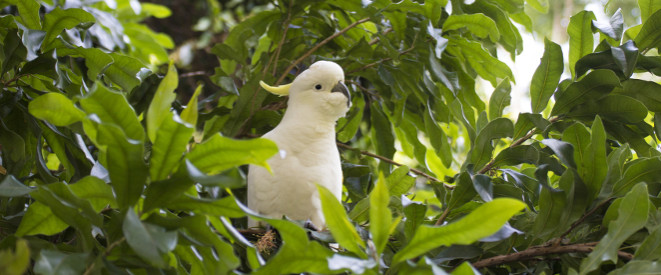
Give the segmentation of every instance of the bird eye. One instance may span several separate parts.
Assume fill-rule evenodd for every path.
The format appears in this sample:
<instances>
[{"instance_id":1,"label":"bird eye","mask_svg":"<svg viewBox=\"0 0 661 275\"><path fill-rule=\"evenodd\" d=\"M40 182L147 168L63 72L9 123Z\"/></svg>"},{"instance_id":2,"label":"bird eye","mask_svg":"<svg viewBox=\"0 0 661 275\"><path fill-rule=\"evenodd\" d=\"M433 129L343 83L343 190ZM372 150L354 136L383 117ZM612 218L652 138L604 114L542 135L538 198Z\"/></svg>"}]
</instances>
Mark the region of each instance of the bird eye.
<instances>
[{"instance_id":1,"label":"bird eye","mask_svg":"<svg viewBox=\"0 0 661 275\"><path fill-rule=\"evenodd\" d=\"M320 84L316 84L314 88L317 90L321 90L322 89L322 85Z\"/></svg>"}]
</instances>

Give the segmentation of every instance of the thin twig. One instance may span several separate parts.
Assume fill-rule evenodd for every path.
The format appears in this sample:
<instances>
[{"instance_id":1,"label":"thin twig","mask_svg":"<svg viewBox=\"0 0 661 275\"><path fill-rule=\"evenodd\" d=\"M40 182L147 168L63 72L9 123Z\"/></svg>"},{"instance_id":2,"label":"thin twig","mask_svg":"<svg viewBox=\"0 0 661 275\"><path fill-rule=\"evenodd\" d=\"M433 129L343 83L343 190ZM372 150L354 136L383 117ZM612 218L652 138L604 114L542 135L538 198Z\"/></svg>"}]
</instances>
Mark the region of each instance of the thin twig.
<instances>
[{"instance_id":1,"label":"thin twig","mask_svg":"<svg viewBox=\"0 0 661 275\"><path fill-rule=\"evenodd\" d=\"M557 254L572 253L590 253L598 243L594 242L590 243L584 243L567 245L557 246L542 246L532 247L520 252L504 255L497 256L472 263L472 266L478 269L481 268L503 264L528 260L535 257ZM623 259L629 261L633 259L633 255L623 251L618 251L618 256Z\"/></svg>"},{"instance_id":2,"label":"thin twig","mask_svg":"<svg viewBox=\"0 0 661 275\"><path fill-rule=\"evenodd\" d=\"M287 17L284 22L284 28L283 33L276 49L275 56L273 64L274 64L273 69L273 74L275 75L280 54L289 28L289 26L291 19L291 10L293 2L293 0L290 0L287 15Z\"/></svg>"},{"instance_id":3,"label":"thin twig","mask_svg":"<svg viewBox=\"0 0 661 275\"><path fill-rule=\"evenodd\" d=\"M451 208L447 206L441 215L438 219L435 224L435 226L437 226L441 225L450 212Z\"/></svg>"},{"instance_id":4,"label":"thin twig","mask_svg":"<svg viewBox=\"0 0 661 275\"><path fill-rule=\"evenodd\" d=\"M587 212L571 225L569 229L564 232L561 236L557 238L553 245L555 246L559 245L561 241L579 225L588 217L592 215L592 214L612 200L615 198L608 198L603 201Z\"/></svg>"},{"instance_id":5,"label":"thin twig","mask_svg":"<svg viewBox=\"0 0 661 275\"><path fill-rule=\"evenodd\" d=\"M537 128L530 130L526 135L518 139L512 143L509 147L510 148L518 146L529 139L540 131L543 131L543 129L535 129ZM495 163L495 158L494 158L477 173L481 174L485 174L492 169ZM549 120L550 124L556 122L561 118L559 117L554 117Z\"/></svg>"},{"instance_id":6,"label":"thin twig","mask_svg":"<svg viewBox=\"0 0 661 275\"><path fill-rule=\"evenodd\" d=\"M197 71L193 72L190 72L182 74L178 77L183 78L185 78L194 76L205 75L205 76L210 74L209 73L204 71Z\"/></svg>"},{"instance_id":7,"label":"thin twig","mask_svg":"<svg viewBox=\"0 0 661 275\"><path fill-rule=\"evenodd\" d=\"M391 159L372 153L368 151L360 150L339 142L337 142L337 146L345 149L355 151L359 151L363 155L378 159L385 162L398 166L403 166L404 164L399 163ZM441 183L442 181L420 170L413 168L409 168L411 172L426 178L431 181ZM445 187L453 190L454 186L443 183Z\"/></svg>"},{"instance_id":8,"label":"thin twig","mask_svg":"<svg viewBox=\"0 0 661 275\"><path fill-rule=\"evenodd\" d=\"M370 18L364 18L354 22L343 29L339 31L328 37L316 45L305 53L300 57L290 64L285 70L279 79L277 80L276 85L279 85L287 76L291 70L313 53L317 50L324 45L328 43L335 38L343 34L352 28L356 26L365 22L369 21Z\"/></svg>"},{"instance_id":9,"label":"thin twig","mask_svg":"<svg viewBox=\"0 0 661 275\"><path fill-rule=\"evenodd\" d=\"M348 75L361 71L365 70L380 64L384 62L390 61L394 58L387 57L387 58L382 59L369 64L367 64L360 68L351 71L347 73ZM411 47L399 53L399 57L400 56L404 55L414 50L415 46L415 41L414 41L411 46Z\"/></svg>"}]
</instances>

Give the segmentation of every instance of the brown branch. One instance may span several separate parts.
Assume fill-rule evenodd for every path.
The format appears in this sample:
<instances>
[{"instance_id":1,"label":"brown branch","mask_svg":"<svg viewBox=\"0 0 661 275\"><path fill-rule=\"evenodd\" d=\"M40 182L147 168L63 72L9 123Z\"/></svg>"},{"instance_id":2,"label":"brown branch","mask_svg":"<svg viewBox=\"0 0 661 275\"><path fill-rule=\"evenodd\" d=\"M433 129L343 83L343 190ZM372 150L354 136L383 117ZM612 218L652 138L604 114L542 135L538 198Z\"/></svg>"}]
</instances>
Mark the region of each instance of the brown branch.
<instances>
[{"instance_id":1,"label":"brown branch","mask_svg":"<svg viewBox=\"0 0 661 275\"><path fill-rule=\"evenodd\" d=\"M106 257L108 256L113 249L125 241L126 241L126 237L123 237L118 240L110 244L106 249L103 256ZM95 262L92 262L86 269L84 273L82 274L86 275L90 274L93 269L95 266Z\"/></svg>"},{"instance_id":2,"label":"brown branch","mask_svg":"<svg viewBox=\"0 0 661 275\"><path fill-rule=\"evenodd\" d=\"M348 75L361 71L365 70L380 64L384 62L391 61L393 58L388 57L383 59L367 64L360 68L351 71L346 74ZM414 41L411 46L411 47L399 53L399 57L400 56L404 55L414 50L415 46L415 41Z\"/></svg>"},{"instance_id":3,"label":"brown branch","mask_svg":"<svg viewBox=\"0 0 661 275\"><path fill-rule=\"evenodd\" d=\"M391 159L366 151L351 147L343 143L337 142L337 146L347 150L358 151L363 155L378 159L385 162L398 166L404 166L404 164L398 163ZM431 181L441 183L442 181L420 170L413 168L409 168L411 172L426 178ZM454 189L454 186L443 183L446 188L450 189Z\"/></svg>"},{"instance_id":4,"label":"brown branch","mask_svg":"<svg viewBox=\"0 0 661 275\"><path fill-rule=\"evenodd\" d=\"M450 207L446 207L444 211L438 219L435 224L435 226L437 226L441 225L450 212L451 208Z\"/></svg>"},{"instance_id":5,"label":"brown branch","mask_svg":"<svg viewBox=\"0 0 661 275\"><path fill-rule=\"evenodd\" d=\"M286 77L292 69L321 47L329 42L335 38L343 34L352 28L367 21L371 18L364 18L354 22L343 29L339 31L328 37L319 43L309 50L287 67L281 76L274 85L279 85Z\"/></svg>"},{"instance_id":6,"label":"brown branch","mask_svg":"<svg viewBox=\"0 0 661 275\"><path fill-rule=\"evenodd\" d=\"M532 247L520 252L504 255L497 256L472 263L472 266L478 269L491 266L499 265L507 263L523 261L537 257L555 254L574 253L590 253L598 243L596 241L591 243L586 243L556 246L542 246ZM628 261L633 259L633 255L629 253L621 251L618 251L618 256L623 259Z\"/></svg>"}]
</instances>

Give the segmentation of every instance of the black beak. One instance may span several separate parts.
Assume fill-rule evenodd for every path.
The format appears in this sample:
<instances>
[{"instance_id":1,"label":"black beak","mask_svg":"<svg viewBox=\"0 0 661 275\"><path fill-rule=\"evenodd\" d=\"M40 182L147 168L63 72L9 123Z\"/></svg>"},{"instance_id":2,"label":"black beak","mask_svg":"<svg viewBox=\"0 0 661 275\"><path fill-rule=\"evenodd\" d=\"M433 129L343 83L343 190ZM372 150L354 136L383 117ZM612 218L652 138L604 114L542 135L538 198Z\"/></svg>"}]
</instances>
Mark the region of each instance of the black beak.
<instances>
[{"instance_id":1,"label":"black beak","mask_svg":"<svg viewBox=\"0 0 661 275\"><path fill-rule=\"evenodd\" d=\"M348 89L344 83L340 82L339 82L332 88L331 92L339 92L343 94L347 97L347 107L350 107L351 103L351 97Z\"/></svg>"}]
</instances>

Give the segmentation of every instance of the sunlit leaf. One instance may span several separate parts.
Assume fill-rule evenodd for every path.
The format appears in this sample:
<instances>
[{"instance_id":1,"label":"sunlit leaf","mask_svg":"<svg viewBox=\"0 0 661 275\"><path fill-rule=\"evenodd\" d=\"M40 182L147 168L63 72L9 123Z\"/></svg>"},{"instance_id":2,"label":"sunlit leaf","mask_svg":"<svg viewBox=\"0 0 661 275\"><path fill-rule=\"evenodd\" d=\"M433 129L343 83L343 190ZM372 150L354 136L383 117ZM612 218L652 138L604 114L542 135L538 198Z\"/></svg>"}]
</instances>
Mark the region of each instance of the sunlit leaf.
<instances>
[{"instance_id":1,"label":"sunlit leaf","mask_svg":"<svg viewBox=\"0 0 661 275\"><path fill-rule=\"evenodd\" d=\"M178 87L178 76L177 71L173 63L169 64L167 73L161 81L150 104L149 108L146 114L147 116L147 133L149 138L152 142L156 141L157 134L159 129L162 125L164 120L170 116L170 110L172 103L176 97L176 94L172 92Z\"/></svg>"},{"instance_id":2,"label":"sunlit leaf","mask_svg":"<svg viewBox=\"0 0 661 275\"><path fill-rule=\"evenodd\" d=\"M490 235L497 231L514 215L525 208L525 204L517 200L506 198L498 198L482 205L458 221L449 224L444 226L436 227L423 225L419 228L410 242L398 252L394 255L393 263L398 263L411 258L419 256L423 254L430 249L441 246L448 246L454 244L470 244L480 239Z\"/></svg>"},{"instance_id":3,"label":"sunlit leaf","mask_svg":"<svg viewBox=\"0 0 661 275\"><path fill-rule=\"evenodd\" d=\"M374 188L370 194L370 207L369 211L370 217L370 233L376 249L376 253L380 254L387 244L392 222L392 215L388 206L390 198L384 177L381 174Z\"/></svg>"},{"instance_id":4,"label":"sunlit leaf","mask_svg":"<svg viewBox=\"0 0 661 275\"><path fill-rule=\"evenodd\" d=\"M492 42L497 42L501 37L495 22L490 18L482 14L459 14L455 15L452 15L446 19L442 27L443 31L456 30L456 29L465 28L472 34L482 38L489 37Z\"/></svg>"},{"instance_id":5,"label":"sunlit leaf","mask_svg":"<svg viewBox=\"0 0 661 275\"><path fill-rule=\"evenodd\" d=\"M593 12L589 11L582 11L571 17L567 30L569 38L569 65L572 76L576 76L574 67L577 61L582 57L593 52L594 44L592 29L592 20L596 19Z\"/></svg>"},{"instance_id":6,"label":"sunlit leaf","mask_svg":"<svg viewBox=\"0 0 661 275\"><path fill-rule=\"evenodd\" d=\"M657 48L661 46L661 34L657 31L661 25L661 10L658 10L651 15L643 25L642 28L634 40L639 49L643 52L645 52L651 48Z\"/></svg>"},{"instance_id":7,"label":"sunlit leaf","mask_svg":"<svg viewBox=\"0 0 661 275\"><path fill-rule=\"evenodd\" d=\"M509 79L506 78L497 86L491 95L489 102L489 119L493 120L503 115L503 110L510 105L511 97L510 95L511 91L511 87Z\"/></svg>"},{"instance_id":8,"label":"sunlit leaf","mask_svg":"<svg viewBox=\"0 0 661 275\"><path fill-rule=\"evenodd\" d=\"M266 161L277 152L277 145L272 141L267 139L261 138L249 140L238 140L227 138L218 134L213 136L204 142L195 146L194 149L185 157L203 172L210 174L218 173L230 168L246 164L255 164L267 167Z\"/></svg>"},{"instance_id":9,"label":"sunlit leaf","mask_svg":"<svg viewBox=\"0 0 661 275\"><path fill-rule=\"evenodd\" d=\"M353 225L349 220L345 211L340 202L333 194L321 185L316 185L320 196L324 216L328 227L337 243L349 251L363 258L367 256L363 250L365 248L365 244L361 237L358 234Z\"/></svg>"},{"instance_id":10,"label":"sunlit leaf","mask_svg":"<svg viewBox=\"0 0 661 275\"><path fill-rule=\"evenodd\" d=\"M61 232L66 229L69 225L54 215L49 207L39 202L33 202L28 208L18 228L15 233L17 236L36 235L40 234L47 235L53 235Z\"/></svg>"},{"instance_id":11,"label":"sunlit leaf","mask_svg":"<svg viewBox=\"0 0 661 275\"><path fill-rule=\"evenodd\" d=\"M63 94L57 93L47 93L36 98L30 102L28 108L31 114L38 118L43 119L57 126L66 126L76 122L78 122L85 118L85 113L81 110L74 106L73 102Z\"/></svg>"},{"instance_id":12,"label":"sunlit leaf","mask_svg":"<svg viewBox=\"0 0 661 275\"><path fill-rule=\"evenodd\" d=\"M57 6L55 9L45 15L42 30L46 32L41 48L42 51L49 51L52 47L52 43L56 38L65 29L70 29L82 24L87 24L95 22L95 17L82 9L75 8L65 9L64 10Z\"/></svg>"}]
</instances>

